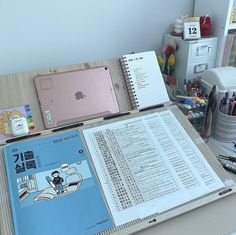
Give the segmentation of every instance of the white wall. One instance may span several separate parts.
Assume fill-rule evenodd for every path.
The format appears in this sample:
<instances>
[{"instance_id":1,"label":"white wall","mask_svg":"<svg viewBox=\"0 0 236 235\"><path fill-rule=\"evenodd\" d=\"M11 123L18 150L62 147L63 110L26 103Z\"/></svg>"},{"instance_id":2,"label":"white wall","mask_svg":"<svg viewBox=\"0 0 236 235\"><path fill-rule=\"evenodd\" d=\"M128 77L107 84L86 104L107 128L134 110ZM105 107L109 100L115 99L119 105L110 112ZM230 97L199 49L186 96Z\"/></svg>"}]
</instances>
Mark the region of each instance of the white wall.
<instances>
[{"instance_id":1,"label":"white wall","mask_svg":"<svg viewBox=\"0 0 236 235\"><path fill-rule=\"evenodd\" d=\"M19 1L7 0L0 0L0 74L6 74L32 70L79 63L103 59L116 58L124 54L135 51L155 50L160 52L162 44L163 34L170 32L173 28L173 20L187 14L192 16L194 0L113 0L37 0L23 0Z\"/></svg>"}]
</instances>

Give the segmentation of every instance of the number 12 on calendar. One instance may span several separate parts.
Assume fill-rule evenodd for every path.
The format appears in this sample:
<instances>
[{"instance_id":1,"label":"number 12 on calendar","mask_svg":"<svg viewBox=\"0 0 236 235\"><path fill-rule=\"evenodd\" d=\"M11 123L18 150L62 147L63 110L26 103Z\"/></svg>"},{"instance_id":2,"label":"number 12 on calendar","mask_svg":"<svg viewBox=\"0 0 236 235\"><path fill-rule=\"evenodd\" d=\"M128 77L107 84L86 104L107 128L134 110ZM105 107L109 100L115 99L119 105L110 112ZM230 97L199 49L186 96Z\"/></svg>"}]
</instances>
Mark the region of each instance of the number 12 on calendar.
<instances>
[{"instance_id":1,"label":"number 12 on calendar","mask_svg":"<svg viewBox=\"0 0 236 235\"><path fill-rule=\"evenodd\" d=\"M194 39L198 39L201 38L200 30L200 26L199 22L184 22L184 40Z\"/></svg>"}]
</instances>

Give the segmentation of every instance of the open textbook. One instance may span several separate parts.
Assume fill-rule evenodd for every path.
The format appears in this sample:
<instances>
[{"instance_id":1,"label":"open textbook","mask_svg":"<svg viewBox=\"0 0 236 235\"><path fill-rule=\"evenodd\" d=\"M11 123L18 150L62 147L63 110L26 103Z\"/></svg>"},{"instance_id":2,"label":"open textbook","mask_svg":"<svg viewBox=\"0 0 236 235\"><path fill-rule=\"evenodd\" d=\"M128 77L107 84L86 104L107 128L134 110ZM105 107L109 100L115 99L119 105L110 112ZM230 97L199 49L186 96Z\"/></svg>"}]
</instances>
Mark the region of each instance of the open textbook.
<instances>
[{"instance_id":1,"label":"open textbook","mask_svg":"<svg viewBox=\"0 0 236 235\"><path fill-rule=\"evenodd\" d=\"M223 183L207 162L203 155L184 130L171 111L166 111L153 113L146 115L104 125L89 129L83 131L89 150L91 154L98 174L115 221L118 226L132 221L136 219L141 219L156 213L162 213L173 208L224 187Z\"/></svg>"},{"instance_id":2,"label":"open textbook","mask_svg":"<svg viewBox=\"0 0 236 235\"><path fill-rule=\"evenodd\" d=\"M235 192L235 184L179 109L175 106L170 106L143 111L134 111L108 119L99 119L88 122L74 130L51 133L50 136L43 136L5 145L0 159L1 213L1 232L6 234L29 235L44 234L48 235L81 234L129 234L161 222L228 195ZM7 210L7 203L10 203L11 213ZM13 218L13 230L9 227ZM8 191L3 191L6 183ZM4 175L5 169L2 165L6 165L6 175Z\"/></svg>"}]
</instances>

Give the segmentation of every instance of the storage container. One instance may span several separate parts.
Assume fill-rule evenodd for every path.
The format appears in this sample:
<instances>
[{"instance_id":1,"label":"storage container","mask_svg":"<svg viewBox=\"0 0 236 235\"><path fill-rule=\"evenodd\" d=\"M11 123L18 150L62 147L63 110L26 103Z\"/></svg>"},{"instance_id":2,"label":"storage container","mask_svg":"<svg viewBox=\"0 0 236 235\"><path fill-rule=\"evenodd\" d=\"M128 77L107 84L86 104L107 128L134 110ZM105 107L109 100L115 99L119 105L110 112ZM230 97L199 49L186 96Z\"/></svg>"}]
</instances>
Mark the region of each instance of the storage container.
<instances>
[{"instance_id":1,"label":"storage container","mask_svg":"<svg viewBox=\"0 0 236 235\"><path fill-rule=\"evenodd\" d=\"M209 94L214 84L217 88L217 106L215 111L213 115L212 132L213 136L218 140L224 142L229 142L236 141L236 116L229 115L224 113L219 110L221 100L224 96L226 92L228 92L230 99L236 91L236 68L227 66L226 67L222 67L209 69L204 72L201 79L201 83L205 90Z\"/></svg>"}]
</instances>

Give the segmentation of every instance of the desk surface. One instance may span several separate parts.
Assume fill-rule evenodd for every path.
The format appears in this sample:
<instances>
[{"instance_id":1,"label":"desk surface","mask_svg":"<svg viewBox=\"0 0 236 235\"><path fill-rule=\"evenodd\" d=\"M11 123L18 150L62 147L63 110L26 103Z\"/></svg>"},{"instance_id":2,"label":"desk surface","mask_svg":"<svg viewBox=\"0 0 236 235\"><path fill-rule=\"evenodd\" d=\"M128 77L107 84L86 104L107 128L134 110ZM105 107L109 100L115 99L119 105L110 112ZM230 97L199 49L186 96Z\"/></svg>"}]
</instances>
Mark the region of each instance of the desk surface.
<instances>
[{"instance_id":1,"label":"desk surface","mask_svg":"<svg viewBox=\"0 0 236 235\"><path fill-rule=\"evenodd\" d=\"M235 221L236 215L236 193L222 199L186 213L152 227L136 233L138 235L152 235L156 234L161 235L186 234L197 235L201 234L216 235L228 235L231 233L236 231L236 225ZM17 106L26 103L30 101L33 109L34 120L36 124L37 130L43 130L43 125L40 110L32 78L39 73L53 73L56 71L48 69L41 71L25 73L0 77L0 88L6 88L1 90L0 95L0 107ZM130 102L126 102L129 100L127 91L124 84L124 81L119 79L123 76L118 59L113 60L90 63L90 65L86 64L70 66L71 67L57 69L58 72L66 71L84 68L88 68L90 66L100 66L107 65L111 72L113 78L113 82L118 101L121 111L125 111L130 110L131 106ZM217 155L220 151L218 144L213 141L209 141L209 146ZM236 182L236 175L232 175L232 177Z\"/></svg>"},{"instance_id":2,"label":"desk surface","mask_svg":"<svg viewBox=\"0 0 236 235\"><path fill-rule=\"evenodd\" d=\"M236 225L235 221L236 209L236 194L227 197L194 210L181 215L175 218L169 220L158 225L136 233L138 235L152 235L156 234L161 235L186 234L197 235L201 234L214 235L227 235L233 232L236 232ZM236 180L236 177L233 178Z\"/></svg>"},{"instance_id":3,"label":"desk surface","mask_svg":"<svg viewBox=\"0 0 236 235\"><path fill-rule=\"evenodd\" d=\"M236 233L236 193L211 203L181 215L162 223L139 232L135 235L152 235L156 234L161 235L186 234L197 235L201 234L214 235L231 235L232 233ZM210 139L208 144L211 149L215 154L228 152L232 154L236 155L236 148L235 151L232 143L227 144L225 143L219 142L213 139ZM236 175L230 173L231 176L236 183Z\"/></svg>"}]
</instances>

